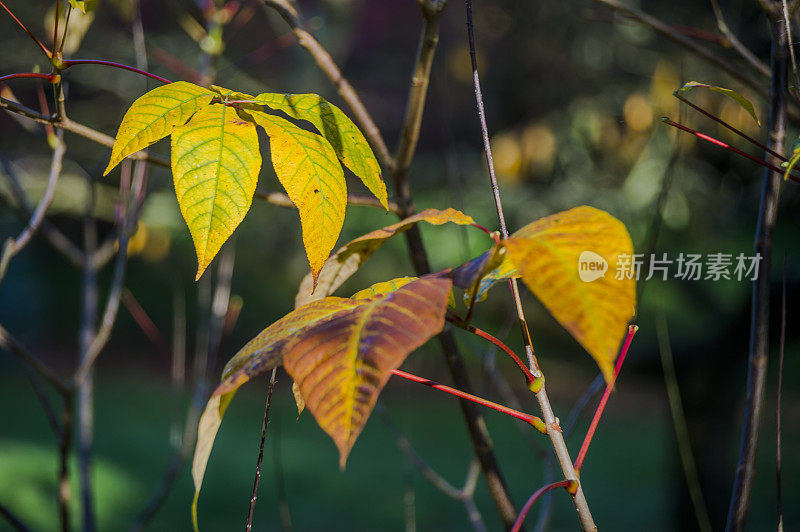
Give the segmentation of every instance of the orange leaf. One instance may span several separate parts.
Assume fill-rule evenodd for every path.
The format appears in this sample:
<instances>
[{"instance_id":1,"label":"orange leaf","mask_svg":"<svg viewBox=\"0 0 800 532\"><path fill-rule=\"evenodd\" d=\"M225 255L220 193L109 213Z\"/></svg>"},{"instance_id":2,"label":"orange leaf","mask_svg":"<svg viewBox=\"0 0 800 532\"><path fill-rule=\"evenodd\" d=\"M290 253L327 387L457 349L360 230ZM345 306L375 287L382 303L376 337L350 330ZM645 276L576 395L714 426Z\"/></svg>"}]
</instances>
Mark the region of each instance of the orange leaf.
<instances>
[{"instance_id":1,"label":"orange leaf","mask_svg":"<svg viewBox=\"0 0 800 532\"><path fill-rule=\"evenodd\" d=\"M288 346L284 354L285 369L299 386L307 408L336 444L340 454L340 467L344 468L349 452L363 428L373 408L379 394L391 375L391 371L400 366L408 355L442 330L451 281L442 277L428 276L409 283L394 291L371 298L358 300L359 305L351 310L338 313L329 319L304 329L300 340Z\"/></svg>"}]
</instances>

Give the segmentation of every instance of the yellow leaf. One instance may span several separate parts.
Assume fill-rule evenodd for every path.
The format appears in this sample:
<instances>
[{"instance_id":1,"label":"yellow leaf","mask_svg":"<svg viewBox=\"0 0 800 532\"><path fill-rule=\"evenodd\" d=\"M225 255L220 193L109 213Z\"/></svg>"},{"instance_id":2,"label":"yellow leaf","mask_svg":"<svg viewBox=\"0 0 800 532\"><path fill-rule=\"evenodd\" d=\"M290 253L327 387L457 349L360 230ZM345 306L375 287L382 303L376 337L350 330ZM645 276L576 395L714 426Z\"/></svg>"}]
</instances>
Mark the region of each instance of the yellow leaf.
<instances>
[{"instance_id":1,"label":"yellow leaf","mask_svg":"<svg viewBox=\"0 0 800 532\"><path fill-rule=\"evenodd\" d=\"M683 92L697 87L702 88L707 88L718 93L725 95L733 100L749 113L756 123L760 126L760 122L757 116L752 102L734 90L718 86L711 85L694 81L690 81L685 84L675 92Z\"/></svg>"},{"instance_id":2,"label":"yellow leaf","mask_svg":"<svg viewBox=\"0 0 800 532\"><path fill-rule=\"evenodd\" d=\"M71 7L79 9L82 13L86 14L90 13L95 10L100 0L68 0Z\"/></svg>"},{"instance_id":3,"label":"yellow leaf","mask_svg":"<svg viewBox=\"0 0 800 532\"><path fill-rule=\"evenodd\" d=\"M422 221L435 225L441 225L447 223L454 223L458 225L469 225L475 223L471 217L455 209L449 208L444 210L432 209L427 209L389 226L371 232L353 240L341 248L325 262L316 285L313 276L307 275L302 281L295 299L295 307L299 307L311 301L321 299L331 294L342 284L388 239L407 230L415 224Z\"/></svg>"},{"instance_id":4,"label":"yellow leaf","mask_svg":"<svg viewBox=\"0 0 800 532\"><path fill-rule=\"evenodd\" d=\"M347 200L346 182L335 152L329 143L321 136L302 129L282 118L257 111L251 111L254 120L269 136L272 162L279 180L298 209L300 214L304 244L315 283L321 269L337 241L343 224Z\"/></svg>"},{"instance_id":5,"label":"yellow leaf","mask_svg":"<svg viewBox=\"0 0 800 532\"><path fill-rule=\"evenodd\" d=\"M608 381L613 373L613 365L628 324L635 311L635 279L616 278L619 257L623 255L633 256L632 242L624 225L606 212L590 207L582 206L540 219L522 228L505 242L508 257L515 266L523 281L551 313L593 357Z\"/></svg>"},{"instance_id":6,"label":"yellow leaf","mask_svg":"<svg viewBox=\"0 0 800 532\"><path fill-rule=\"evenodd\" d=\"M146 147L171 134L174 128L183 125L200 109L208 105L217 94L209 90L187 82L180 81L162 86L147 92L133 103L124 116L116 137L109 163L103 175L107 175L124 158Z\"/></svg>"},{"instance_id":7,"label":"yellow leaf","mask_svg":"<svg viewBox=\"0 0 800 532\"><path fill-rule=\"evenodd\" d=\"M442 329L451 280L443 277L428 276L409 283L395 291L371 298L357 300L358 305L351 310L335 314L328 320L303 329L298 341L287 344L284 354L284 368L298 385L307 407L323 430L329 434L339 449L340 467L344 468L347 456L370 415L379 394L391 375L391 371L400 366L408 355Z\"/></svg>"},{"instance_id":8,"label":"yellow leaf","mask_svg":"<svg viewBox=\"0 0 800 532\"><path fill-rule=\"evenodd\" d=\"M197 280L201 276L223 244L230 236L249 210L255 190L261 163L257 133L254 124L240 117L235 109L219 104L213 104L199 110L187 124L175 128L172 137L172 170L176 194L181 212L190 230L197 254L198 262Z\"/></svg>"},{"instance_id":9,"label":"yellow leaf","mask_svg":"<svg viewBox=\"0 0 800 532\"><path fill-rule=\"evenodd\" d=\"M370 146L359 129L342 110L317 94L290 94L262 93L255 98L254 103L267 106L285 113L292 118L310 122L328 141L344 165L356 175L379 200L388 211L386 186L381 178L381 170Z\"/></svg>"}]
</instances>

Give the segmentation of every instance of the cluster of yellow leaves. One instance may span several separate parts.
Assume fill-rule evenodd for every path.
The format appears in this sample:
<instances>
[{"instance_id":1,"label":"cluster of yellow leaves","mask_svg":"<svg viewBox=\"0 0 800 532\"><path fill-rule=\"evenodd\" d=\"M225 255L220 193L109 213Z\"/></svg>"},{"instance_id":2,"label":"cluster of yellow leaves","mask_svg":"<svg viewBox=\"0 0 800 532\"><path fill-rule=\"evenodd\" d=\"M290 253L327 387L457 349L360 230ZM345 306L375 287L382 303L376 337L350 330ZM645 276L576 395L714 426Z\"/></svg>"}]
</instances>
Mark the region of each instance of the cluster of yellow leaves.
<instances>
[{"instance_id":1,"label":"cluster of yellow leaves","mask_svg":"<svg viewBox=\"0 0 800 532\"><path fill-rule=\"evenodd\" d=\"M262 163L256 126L262 128L269 137L272 165L282 185L299 211L304 243L314 283L337 240L343 224L348 193L341 163L357 175L386 208L387 194L378 163L366 140L356 126L341 110L318 95L262 94L256 97L214 86L209 89L186 82L175 82L156 88L136 100L125 114L116 137L106 175L123 159L171 134L173 180L180 209L192 236L198 260L198 279L245 216L251 205ZM266 112L267 107L295 119L309 121L319 132L307 131L278 115Z\"/></svg>"}]
</instances>

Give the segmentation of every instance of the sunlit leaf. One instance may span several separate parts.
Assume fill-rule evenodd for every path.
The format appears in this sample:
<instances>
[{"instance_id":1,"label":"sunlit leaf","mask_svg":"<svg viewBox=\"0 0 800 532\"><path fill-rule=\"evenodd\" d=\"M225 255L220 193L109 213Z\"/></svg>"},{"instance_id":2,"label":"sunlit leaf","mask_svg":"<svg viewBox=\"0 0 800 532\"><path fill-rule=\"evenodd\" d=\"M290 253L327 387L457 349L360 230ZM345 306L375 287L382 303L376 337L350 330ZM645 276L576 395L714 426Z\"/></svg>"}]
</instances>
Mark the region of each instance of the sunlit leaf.
<instances>
[{"instance_id":1,"label":"sunlit leaf","mask_svg":"<svg viewBox=\"0 0 800 532\"><path fill-rule=\"evenodd\" d=\"M181 213L189 228L197 254L198 264L198 280L224 243L243 219L250 207L257 183L261 162L257 133L254 124L240 116L235 109L219 104L213 104L198 111L186 125L175 128L172 137L172 170L175 189Z\"/></svg>"},{"instance_id":2,"label":"sunlit leaf","mask_svg":"<svg viewBox=\"0 0 800 532\"><path fill-rule=\"evenodd\" d=\"M702 83L694 81L690 81L681 87L677 92L683 92L695 88L707 88L711 90L724 95L732 99L750 114L759 126L760 122L757 116L752 102L734 90L712 85Z\"/></svg>"},{"instance_id":3,"label":"sunlit leaf","mask_svg":"<svg viewBox=\"0 0 800 532\"><path fill-rule=\"evenodd\" d=\"M347 200L346 184L341 166L331 145L321 136L307 131L282 118L257 111L249 111L257 124L265 130L270 139L270 151L275 172L289 197L299 210L304 244L310 265L312 276L315 282L322 267L336 243L343 224Z\"/></svg>"},{"instance_id":4,"label":"sunlit leaf","mask_svg":"<svg viewBox=\"0 0 800 532\"><path fill-rule=\"evenodd\" d=\"M287 342L298 339L297 334L301 329L317 322L322 321L341 311L346 311L360 305L356 301L344 298L327 298L292 312L268 327L243 347L225 366L220 384L213 393L200 419L192 469L195 491L192 513L194 522L197 530L196 506L206 467L224 412L238 388L251 379L282 364L283 350Z\"/></svg>"},{"instance_id":5,"label":"sunlit leaf","mask_svg":"<svg viewBox=\"0 0 800 532\"><path fill-rule=\"evenodd\" d=\"M74 8L78 9L85 14L90 13L95 10L98 4L99 4L99 0L69 0L69 4Z\"/></svg>"},{"instance_id":6,"label":"sunlit leaf","mask_svg":"<svg viewBox=\"0 0 800 532\"><path fill-rule=\"evenodd\" d=\"M426 209L399 222L364 235L353 240L341 248L325 262L319 276L317 285L315 290L312 276L308 275L302 281L295 299L295 306L299 307L311 301L321 299L331 294L349 278L386 240L407 230L415 224L421 221L427 222L433 225L441 225L447 223L454 223L460 225L469 225L475 223L471 217L455 209L449 208L444 210L432 209Z\"/></svg>"},{"instance_id":7,"label":"sunlit leaf","mask_svg":"<svg viewBox=\"0 0 800 532\"><path fill-rule=\"evenodd\" d=\"M104 171L104 175L108 174L121 160L171 134L176 127L184 125L198 110L208 105L217 94L209 90L187 82L180 81L162 86L147 92L133 103L124 116L117 134L108 166Z\"/></svg>"},{"instance_id":8,"label":"sunlit leaf","mask_svg":"<svg viewBox=\"0 0 800 532\"><path fill-rule=\"evenodd\" d=\"M367 141L359 129L342 110L317 94L290 94L264 93L257 96L253 102L284 112L292 118L310 122L327 139L344 165L356 175L379 200L388 211L386 186L381 178L381 169Z\"/></svg>"},{"instance_id":9,"label":"sunlit leaf","mask_svg":"<svg viewBox=\"0 0 800 532\"><path fill-rule=\"evenodd\" d=\"M523 281L550 312L594 358L608 381L613 373L613 365L619 348L635 309L635 280L624 275L618 276L625 255L631 260L633 249L630 237L624 225L606 212L590 207L582 206L540 219L522 228L505 242L508 257L515 266Z\"/></svg>"},{"instance_id":10,"label":"sunlit leaf","mask_svg":"<svg viewBox=\"0 0 800 532\"><path fill-rule=\"evenodd\" d=\"M358 306L349 311L337 313L330 319L303 329L299 341L287 345L284 355L285 369L299 386L307 407L319 424L334 440L340 452L340 467L344 467L348 454L370 415L378 395L390 377L392 370L400 366L408 354L420 346L442 329L451 282L449 278L428 276L409 283L395 291L371 298L358 300Z\"/></svg>"}]
</instances>

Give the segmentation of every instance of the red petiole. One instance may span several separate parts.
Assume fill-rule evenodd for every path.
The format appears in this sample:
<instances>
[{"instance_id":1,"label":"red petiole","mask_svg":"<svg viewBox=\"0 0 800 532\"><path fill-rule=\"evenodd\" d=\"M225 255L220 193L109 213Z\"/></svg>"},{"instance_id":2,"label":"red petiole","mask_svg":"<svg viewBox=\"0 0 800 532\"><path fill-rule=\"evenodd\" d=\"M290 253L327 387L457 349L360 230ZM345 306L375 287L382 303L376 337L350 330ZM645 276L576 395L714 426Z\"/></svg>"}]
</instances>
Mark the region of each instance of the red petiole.
<instances>
[{"instance_id":1,"label":"red petiole","mask_svg":"<svg viewBox=\"0 0 800 532\"><path fill-rule=\"evenodd\" d=\"M579 472L598 424L620 371L625 358L633 338L638 329L637 325L630 325L628 331L627 336L616 362L613 376L611 380L607 385L604 393L598 406L574 464L575 471Z\"/></svg>"},{"instance_id":2,"label":"red petiole","mask_svg":"<svg viewBox=\"0 0 800 532\"><path fill-rule=\"evenodd\" d=\"M391 372L395 375L433 388L487 407L519 419L528 423L541 433L548 434L544 423L539 417L524 413L482 398L436 382L396 369Z\"/></svg>"}]
</instances>

